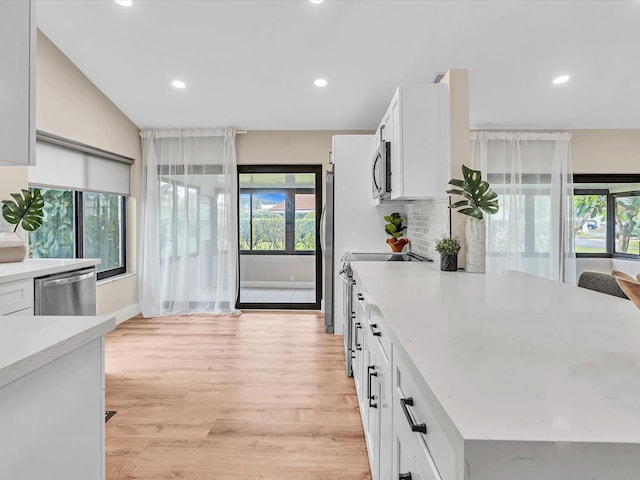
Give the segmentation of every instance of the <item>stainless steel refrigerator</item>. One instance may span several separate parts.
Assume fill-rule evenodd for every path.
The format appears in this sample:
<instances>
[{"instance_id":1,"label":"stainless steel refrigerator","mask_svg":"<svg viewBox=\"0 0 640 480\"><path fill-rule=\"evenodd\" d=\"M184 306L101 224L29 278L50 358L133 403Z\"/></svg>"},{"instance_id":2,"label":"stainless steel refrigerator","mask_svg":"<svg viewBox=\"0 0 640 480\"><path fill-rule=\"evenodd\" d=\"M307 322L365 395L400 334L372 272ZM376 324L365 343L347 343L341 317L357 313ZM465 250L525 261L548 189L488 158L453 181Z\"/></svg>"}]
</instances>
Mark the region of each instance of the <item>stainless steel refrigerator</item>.
<instances>
[{"instance_id":1,"label":"stainless steel refrigerator","mask_svg":"<svg viewBox=\"0 0 640 480\"><path fill-rule=\"evenodd\" d=\"M323 213L323 224L324 232L323 253L325 260L324 292L325 330L328 333L334 333L334 313L335 309L334 302L335 267L334 256L334 171L327 171L325 181L326 197L326 201Z\"/></svg>"},{"instance_id":2,"label":"stainless steel refrigerator","mask_svg":"<svg viewBox=\"0 0 640 480\"><path fill-rule=\"evenodd\" d=\"M376 139L374 135L337 135L333 137L331 157L334 171L327 172L326 183L326 201L323 214L322 227L324 231L322 248L325 262L324 297L325 330L342 336L350 320L344 318L342 284L337 275L342 266L341 257L346 252L389 252L389 246L385 242L387 235L384 230L385 221L383 217L395 211L404 212L404 205L377 205L372 196L372 178L371 171L373 154L376 147Z\"/></svg>"}]
</instances>

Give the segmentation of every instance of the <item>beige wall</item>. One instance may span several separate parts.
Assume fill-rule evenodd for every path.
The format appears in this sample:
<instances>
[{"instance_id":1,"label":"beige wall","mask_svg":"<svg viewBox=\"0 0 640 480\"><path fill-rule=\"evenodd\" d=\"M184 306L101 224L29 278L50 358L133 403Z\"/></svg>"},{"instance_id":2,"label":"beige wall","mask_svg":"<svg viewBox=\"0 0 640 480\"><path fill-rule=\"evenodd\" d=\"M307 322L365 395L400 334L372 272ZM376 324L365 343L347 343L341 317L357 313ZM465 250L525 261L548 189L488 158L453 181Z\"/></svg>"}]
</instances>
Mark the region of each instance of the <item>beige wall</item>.
<instances>
[{"instance_id":1,"label":"beige wall","mask_svg":"<svg viewBox=\"0 0 640 480\"><path fill-rule=\"evenodd\" d=\"M574 173L640 173L640 130L569 130L572 135L572 147L573 167Z\"/></svg>"},{"instance_id":2,"label":"beige wall","mask_svg":"<svg viewBox=\"0 0 640 480\"><path fill-rule=\"evenodd\" d=\"M99 90L82 73L76 66L39 31L37 41L36 78L36 128L41 131L52 134L135 159L135 163L132 167L131 197L128 201L127 216L127 272L135 272L137 261L137 199L139 194L141 147L138 128ZM138 303L137 292L137 277L133 276L98 286L97 297L97 306L98 314L108 314ZM26 173L15 176L14 180L26 183Z\"/></svg>"}]
</instances>

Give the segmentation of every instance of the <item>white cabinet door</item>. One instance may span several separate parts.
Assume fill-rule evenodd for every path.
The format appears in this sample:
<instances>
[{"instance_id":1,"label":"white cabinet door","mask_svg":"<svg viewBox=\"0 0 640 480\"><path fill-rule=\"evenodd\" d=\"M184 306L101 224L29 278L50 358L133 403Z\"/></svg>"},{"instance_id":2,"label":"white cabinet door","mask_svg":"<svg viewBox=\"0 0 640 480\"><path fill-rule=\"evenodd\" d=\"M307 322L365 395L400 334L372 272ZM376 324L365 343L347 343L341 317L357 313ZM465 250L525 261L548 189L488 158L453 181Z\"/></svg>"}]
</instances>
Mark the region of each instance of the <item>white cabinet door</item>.
<instances>
[{"instance_id":1,"label":"white cabinet door","mask_svg":"<svg viewBox=\"0 0 640 480\"><path fill-rule=\"evenodd\" d=\"M437 470L429 452L421 438L412 431L409 423L409 419L405 417L404 411L400 402L401 392L395 391L393 422L393 473L391 478L405 480L442 480Z\"/></svg>"},{"instance_id":2,"label":"white cabinet door","mask_svg":"<svg viewBox=\"0 0 640 480\"><path fill-rule=\"evenodd\" d=\"M395 92L378 128L378 142L382 131L382 138L391 143L391 189L390 200L408 200L438 197L443 195L448 186L447 182L450 178L450 120L448 87L444 84L424 84L401 85Z\"/></svg>"},{"instance_id":3,"label":"white cabinet door","mask_svg":"<svg viewBox=\"0 0 640 480\"><path fill-rule=\"evenodd\" d=\"M21 0L19 1L0 1L0 165L26 165L33 164L35 143L35 109L34 82L35 32L32 0Z\"/></svg>"},{"instance_id":4,"label":"white cabinet door","mask_svg":"<svg viewBox=\"0 0 640 480\"><path fill-rule=\"evenodd\" d=\"M29 315L33 315L34 299L34 283L33 279L28 279L4 283L0 283L0 315L20 314Z\"/></svg>"}]
</instances>

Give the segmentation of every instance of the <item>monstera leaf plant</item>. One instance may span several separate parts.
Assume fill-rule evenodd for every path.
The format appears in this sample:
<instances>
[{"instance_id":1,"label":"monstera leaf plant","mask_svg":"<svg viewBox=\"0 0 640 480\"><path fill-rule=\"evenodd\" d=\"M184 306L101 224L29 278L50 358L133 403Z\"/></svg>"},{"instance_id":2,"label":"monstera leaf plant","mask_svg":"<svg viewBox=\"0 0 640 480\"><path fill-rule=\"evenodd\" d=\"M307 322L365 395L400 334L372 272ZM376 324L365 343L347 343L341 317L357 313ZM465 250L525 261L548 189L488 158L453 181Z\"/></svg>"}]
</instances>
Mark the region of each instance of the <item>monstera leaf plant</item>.
<instances>
[{"instance_id":1,"label":"monstera leaf plant","mask_svg":"<svg viewBox=\"0 0 640 480\"><path fill-rule=\"evenodd\" d=\"M12 193L13 200L2 200L2 214L5 220L10 224L15 225L14 231L15 233L19 225L26 231L35 231L42 225L44 202L42 195L39 189L35 189L32 191L26 189L22 189L22 193Z\"/></svg>"},{"instance_id":2,"label":"monstera leaf plant","mask_svg":"<svg viewBox=\"0 0 640 480\"><path fill-rule=\"evenodd\" d=\"M490 214L494 214L498 212L498 196L490 187L488 182L482 180L480 171L471 169L462 165L463 180L455 179L451 179L449 184L456 188L445 191L446 193L459 195L465 198L452 204L448 207L454 209L459 208L458 212L478 220L483 220L483 212Z\"/></svg>"}]
</instances>

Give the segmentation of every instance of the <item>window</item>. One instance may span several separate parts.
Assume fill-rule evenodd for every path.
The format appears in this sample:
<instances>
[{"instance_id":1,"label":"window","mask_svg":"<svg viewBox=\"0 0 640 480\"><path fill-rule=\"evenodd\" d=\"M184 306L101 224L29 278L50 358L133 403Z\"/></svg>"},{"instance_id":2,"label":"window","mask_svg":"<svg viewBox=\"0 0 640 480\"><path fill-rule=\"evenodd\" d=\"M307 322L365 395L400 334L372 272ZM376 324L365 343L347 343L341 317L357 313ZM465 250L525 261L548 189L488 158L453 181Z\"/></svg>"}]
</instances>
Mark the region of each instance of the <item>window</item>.
<instances>
[{"instance_id":1,"label":"window","mask_svg":"<svg viewBox=\"0 0 640 480\"><path fill-rule=\"evenodd\" d=\"M575 220L575 250L577 254L607 254L606 224L607 210L607 192L584 191L576 190L574 196Z\"/></svg>"},{"instance_id":2,"label":"window","mask_svg":"<svg viewBox=\"0 0 640 480\"><path fill-rule=\"evenodd\" d=\"M125 247L125 197L121 195L90 192L83 192L39 187L45 202L43 224L39 229L29 234L29 257L34 258L101 258L101 263L97 266L98 280L126 272Z\"/></svg>"},{"instance_id":3,"label":"window","mask_svg":"<svg viewBox=\"0 0 640 480\"><path fill-rule=\"evenodd\" d=\"M575 242L577 255L583 257L617 257L631 259L640 259L640 175L574 175L574 181L576 185L574 197L575 219Z\"/></svg>"},{"instance_id":4,"label":"window","mask_svg":"<svg viewBox=\"0 0 640 480\"><path fill-rule=\"evenodd\" d=\"M199 187L188 185L172 179L166 178L160 181L160 248L161 260L176 259L184 255L195 256L199 253L201 234L205 235L207 240L211 238L210 197L203 197L202 202ZM204 208L204 215L201 213ZM203 231L202 226L206 227Z\"/></svg>"},{"instance_id":5,"label":"window","mask_svg":"<svg viewBox=\"0 0 640 480\"><path fill-rule=\"evenodd\" d=\"M614 233L615 241L613 247L614 254L619 254L632 255L640 258L640 192L630 192L623 194L612 194L613 198L615 211L615 217L614 222L615 226Z\"/></svg>"},{"instance_id":6,"label":"window","mask_svg":"<svg viewBox=\"0 0 640 480\"><path fill-rule=\"evenodd\" d=\"M316 207L316 199L312 189L301 189L293 188L273 190L254 188L241 188L239 202L239 219L240 249L242 253L265 253L314 254L316 249L316 219L315 215Z\"/></svg>"}]
</instances>

